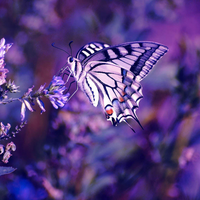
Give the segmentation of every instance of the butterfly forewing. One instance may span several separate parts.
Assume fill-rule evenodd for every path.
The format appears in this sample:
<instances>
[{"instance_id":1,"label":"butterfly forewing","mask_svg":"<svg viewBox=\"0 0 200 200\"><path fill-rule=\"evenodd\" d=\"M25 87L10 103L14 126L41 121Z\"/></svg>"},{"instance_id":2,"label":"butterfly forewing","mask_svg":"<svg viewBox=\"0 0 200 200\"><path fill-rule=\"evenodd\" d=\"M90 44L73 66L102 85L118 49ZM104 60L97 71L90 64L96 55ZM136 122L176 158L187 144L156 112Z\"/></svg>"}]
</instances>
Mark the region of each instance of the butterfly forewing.
<instances>
[{"instance_id":1,"label":"butterfly forewing","mask_svg":"<svg viewBox=\"0 0 200 200\"><path fill-rule=\"evenodd\" d=\"M113 64L121 66L122 68L132 72L134 75L138 76L137 78L138 80L142 80L149 72L156 63L168 50L168 48L162 45L156 43L148 42L129 42L131 43L126 43L119 45L109 47L105 48L102 47L102 49L95 53L90 55L87 59L85 59L83 63L85 66L88 62L95 61L99 61L112 62ZM101 46L106 45L108 44L102 44L103 45Z\"/></svg>"},{"instance_id":2,"label":"butterfly forewing","mask_svg":"<svg viewBox=\"0 0 200 200\"><path fill-rule=\"evenodd\" d=\"M94 106L97 106L99 98L104 109L108 120L110 120L114 125L129 118L133 118L139 123L135 112L139 105L139 102L142 97L142 88L139 82L145 77L157 62L168 50L168 48L159 44L151 42L133 42L125 43L120 45L112 46L103 43L93 42L95 43L90 43L81 48L77 54L76 58L80 61L83 71L85 72L80 79L79 84Z\"/></svg>"}]
</instances>

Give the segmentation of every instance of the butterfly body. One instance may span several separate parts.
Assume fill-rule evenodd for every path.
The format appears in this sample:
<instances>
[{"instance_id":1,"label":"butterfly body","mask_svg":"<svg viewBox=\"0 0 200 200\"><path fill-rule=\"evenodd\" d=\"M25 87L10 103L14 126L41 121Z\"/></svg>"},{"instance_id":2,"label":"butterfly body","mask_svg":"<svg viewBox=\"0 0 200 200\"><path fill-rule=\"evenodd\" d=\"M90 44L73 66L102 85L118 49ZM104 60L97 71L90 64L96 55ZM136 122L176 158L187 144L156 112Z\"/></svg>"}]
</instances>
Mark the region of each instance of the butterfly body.
<instances>
[{"instance_id":1,"label":"butterfly body","mask_svg":"<svg viewBox=\"0 0 200 200\"><path fill-rule=\"evenodd\" d=\"M139 123L138 119L135 112L139 105L139 102L143 96L142 95L142 89L140 82L149 72L157 62L168 50L168 48L160 44L149 42L130 42L114 46L109 46L108 44L97 42L92 42L82 47L78 52L75 58L71 57L68 57L68 64L73 75L82 91L86 94L92 104L96 107L100 99L100 101L106 115L107 119L111 121L115 125L130 118L134 119Z\"/></svg>"}]
</instances>

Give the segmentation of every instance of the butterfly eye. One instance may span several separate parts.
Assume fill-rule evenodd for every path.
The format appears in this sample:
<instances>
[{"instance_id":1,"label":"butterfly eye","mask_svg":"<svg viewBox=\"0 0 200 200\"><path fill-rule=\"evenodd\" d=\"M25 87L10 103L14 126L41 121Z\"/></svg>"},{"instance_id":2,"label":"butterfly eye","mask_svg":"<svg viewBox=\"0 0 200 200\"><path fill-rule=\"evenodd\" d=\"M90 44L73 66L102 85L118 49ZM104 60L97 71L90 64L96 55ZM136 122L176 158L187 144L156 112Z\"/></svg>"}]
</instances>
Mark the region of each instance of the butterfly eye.
<instances>
[{"instance_id":1,"label":"butterfly eye","mask_svg":"<svg viewBox=\"0 0 200 200\"><path fill-rule=\"evenodd\" d=\"M69 61L71 63L74 61L72 56L71 58L70 56Z\"/></svg>"}]
</instances>

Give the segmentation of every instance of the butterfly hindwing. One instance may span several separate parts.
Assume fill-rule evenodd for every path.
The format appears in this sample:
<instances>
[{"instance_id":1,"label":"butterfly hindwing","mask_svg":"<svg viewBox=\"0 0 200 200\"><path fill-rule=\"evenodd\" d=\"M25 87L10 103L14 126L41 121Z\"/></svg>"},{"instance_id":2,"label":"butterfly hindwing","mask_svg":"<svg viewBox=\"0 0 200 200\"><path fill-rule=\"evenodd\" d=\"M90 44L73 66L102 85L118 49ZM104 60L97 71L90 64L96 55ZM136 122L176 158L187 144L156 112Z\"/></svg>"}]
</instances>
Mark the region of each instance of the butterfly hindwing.
<instances>
[{"instance_id":1,"label":"butterfly hindwing","mask_svg":"<svg viewBox=\"0 0 200 200\"><path fill-rule=\"evenodd\" d=\"M132 118L138 121L135 111L138 108L140 99L142 98L141 85L135 81L131 72L121 73L122 69L118 66L111 64L105 63L96 64L100 66L95 67L91 72L87 73L86 80L91 80L91 82L97 86L99 91L98 96L95 97L96 99L100 97L102 106L104 108L107 119L111 121L115 125L120 122L129 118ZM111 71L108 70L110 67L112 70L113 66L115 70ZM91 90L94 90L90 84ZM88 97L91 92L87 93ZM97 102L92 102L94 105ZM101 70L103 67L104 71ZM90 63L93 64L93 62Z\"/></svg>"}]
</instances>

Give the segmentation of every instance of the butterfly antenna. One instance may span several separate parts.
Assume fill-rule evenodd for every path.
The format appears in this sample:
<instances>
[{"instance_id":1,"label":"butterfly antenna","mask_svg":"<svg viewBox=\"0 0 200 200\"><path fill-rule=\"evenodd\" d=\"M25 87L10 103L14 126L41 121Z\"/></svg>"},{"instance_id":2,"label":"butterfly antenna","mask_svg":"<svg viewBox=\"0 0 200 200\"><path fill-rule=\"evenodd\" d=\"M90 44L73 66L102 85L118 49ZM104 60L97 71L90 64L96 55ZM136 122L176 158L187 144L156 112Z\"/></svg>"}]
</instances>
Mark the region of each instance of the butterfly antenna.
<instances>
[{"instance_id":1,"label":"butterfly antenna","mask_svg":"<svg viewBox=\"0 0 200 200\"><path fill-rule=\"evenodd\" d=\"M59 49L59 50L63 51L69 55L70 55L68 52L63 49L59 48L60 47L55 46L55 43L50 44L55 48Z\"/></svg>"},{"instance_id":2,"label":"butterfly antenna","mask_svg":"<svg viewBox=\"0 0 200 200\"><path fill-rule=\"evenodd\" d=\"M71 45L73 42L74 41L70 41L69 44L70 49L71 53L72 56L72 49Z\"/></svg>"}]
</instances>

